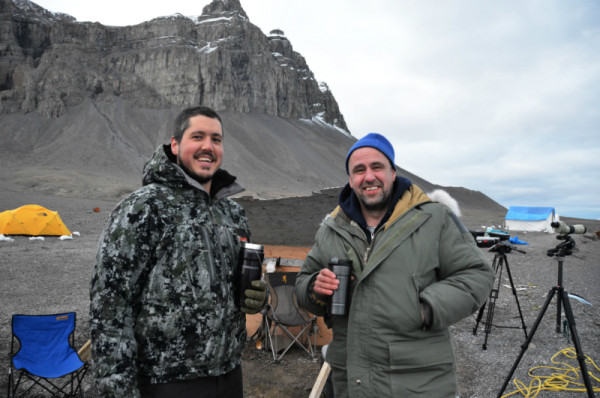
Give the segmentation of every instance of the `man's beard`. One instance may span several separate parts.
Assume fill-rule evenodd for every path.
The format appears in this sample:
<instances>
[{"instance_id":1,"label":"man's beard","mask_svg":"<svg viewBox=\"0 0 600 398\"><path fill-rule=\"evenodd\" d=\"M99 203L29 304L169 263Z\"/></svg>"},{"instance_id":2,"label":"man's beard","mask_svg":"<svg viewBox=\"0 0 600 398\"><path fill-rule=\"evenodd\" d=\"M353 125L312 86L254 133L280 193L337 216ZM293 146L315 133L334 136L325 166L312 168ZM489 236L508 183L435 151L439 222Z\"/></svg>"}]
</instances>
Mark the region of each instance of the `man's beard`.
<instances>
[{"instance_id":1,"label":"man's beard","mask_svg":"<svg viewBox=\"0 0 600 398\"><path fill-rule=\"evenodd\" d=\"M177 158L177 163L182 170L190 177L202 185L207 183L212 180L213 176L214 175L206 176L200 176L190 171L184 164L179 157L178 155Z\"/></svg>"},{"instance_id":2,"label":"man's beard","mask_svg":"<svg viewBox=\"0 0 600 398\"><path fill-rule=\"evenodd\" d=\"M386 210L389 206L391 199L391 190L382 192L380 199L373 202L367 202L366 198L362 195L357 195L365 210L370 211L377 211Z\"/></svg>"}]
</instances>

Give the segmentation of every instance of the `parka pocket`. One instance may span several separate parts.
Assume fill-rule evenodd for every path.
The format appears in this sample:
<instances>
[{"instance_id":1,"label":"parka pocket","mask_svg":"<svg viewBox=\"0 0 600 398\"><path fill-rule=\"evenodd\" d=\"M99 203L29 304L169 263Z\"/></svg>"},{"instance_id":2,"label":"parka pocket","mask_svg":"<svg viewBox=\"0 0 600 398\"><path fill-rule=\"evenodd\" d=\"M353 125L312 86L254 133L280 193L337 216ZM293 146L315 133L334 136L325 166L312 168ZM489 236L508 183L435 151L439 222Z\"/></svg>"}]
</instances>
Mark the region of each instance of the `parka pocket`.
<instances>
[{"instance_id":1,"label":"parka pocket","mask_svg":"<svg viewBox=\"0 0 600 398\"><path fill-rule=\"evenodd\" d=\"M422 292L426 289L426 287L434 283L438 280L435 273L433 269L428 272L420 272L412 274L412 279L415 289L416 293L416 297L414 299L414 303L418 311L419 317L419 321L422 322L421 315L420 297ZM422 323L419 323L419 329L422 325Z\"/></svg>"},{"instance_id":2,"label":"parka pocket","mask_svg":"<svg viewBox=\"0 0 600 398\"><path fill-rule=\"evenodd\" d=\"M389 365L392 390L392 396L412 396L428 394L435 392L436 396L453 397L456 389L454 370L454 358L452 344L449 337L445 335L439 335L427 339L406 341L389 344L390 361Z\"/></svg>"},{"instance_id":3,"label":"parka pocket","mask_svg":"<svg viewBox=\"0 0 600 398\"><path fill-rule=\"evenodd\" d=\"M447 363L452 364L454 358L451 339L443 334L439 334L430 338L426 338L417 340L409 340L391 343L389 345L390 370L404 370L421 368L442 363Z\"/></svg>"}]
</instances>

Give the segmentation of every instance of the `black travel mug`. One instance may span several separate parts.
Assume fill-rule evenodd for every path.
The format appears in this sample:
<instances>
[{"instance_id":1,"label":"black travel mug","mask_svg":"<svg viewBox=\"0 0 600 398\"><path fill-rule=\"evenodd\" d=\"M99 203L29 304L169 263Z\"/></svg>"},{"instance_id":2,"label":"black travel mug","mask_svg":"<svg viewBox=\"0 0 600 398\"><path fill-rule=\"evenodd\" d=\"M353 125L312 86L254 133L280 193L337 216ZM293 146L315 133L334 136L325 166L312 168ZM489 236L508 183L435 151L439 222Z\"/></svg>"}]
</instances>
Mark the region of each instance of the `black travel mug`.
<instances>
[{"instance_id":1,"label":"black travel mug","mask_svg":"<svg viewBox=\"0 0 600 398\"><path fill-rule=\"evenodd\" d=\"M352 268L352 261L334 258L329 261L328 268L335 273L337 278L339 281L338 289L334 291L329 304L329 313L332 315L338 315L342 316L346 315L349 290L349 284Z\"/></svg>"},{"instance_id":2,"label":"black travel mug","mask_svg":"<svg viewBox=\"0 0 600 398\"><path fill-rule=\"evenodd\" d=\"M245 298L246 300L245 290L251 288L252 281L261 279L262 273L262 264L264 257L263 245L244 242L240 250L238 263L239 268L238 289L238 302L241 307L245 306Z\"/></svg>"}]
</instances>

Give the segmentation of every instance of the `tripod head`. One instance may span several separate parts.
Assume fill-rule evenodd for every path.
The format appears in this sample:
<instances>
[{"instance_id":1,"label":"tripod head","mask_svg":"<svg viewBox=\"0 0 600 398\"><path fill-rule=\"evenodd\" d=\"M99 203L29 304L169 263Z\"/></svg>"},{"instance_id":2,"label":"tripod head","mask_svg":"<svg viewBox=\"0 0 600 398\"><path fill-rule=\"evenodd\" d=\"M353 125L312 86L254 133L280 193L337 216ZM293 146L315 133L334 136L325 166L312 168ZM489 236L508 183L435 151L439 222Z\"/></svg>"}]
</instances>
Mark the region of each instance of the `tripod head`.
<instances>
[{"instance_id":1,"label":"tripod head","mask_svg":"<svg viewBox=\"0 0 600 398\"><path fill-rule=\"evenodd\" d=\"M559 235L555 237L563 242L559 244L553 249L547 250L547 255L551 257L553 256L562 257L572 254L572 250L575 246L575 242L572 237L568 234L564 235Z\"/></svg>"},{"instance_id":2,"label":"tripod head","mask_svg":"<svg viewBox=\"0 0 600 398\"><path fill-rule=\"evenodd\" d=\"M501 241L493 246L489 251L496 252L500 254L504 254L509 253L513 250L514 250L521 253L526 254L526 252L517 248L515 245Z\"/></svg>"}]
</instances>

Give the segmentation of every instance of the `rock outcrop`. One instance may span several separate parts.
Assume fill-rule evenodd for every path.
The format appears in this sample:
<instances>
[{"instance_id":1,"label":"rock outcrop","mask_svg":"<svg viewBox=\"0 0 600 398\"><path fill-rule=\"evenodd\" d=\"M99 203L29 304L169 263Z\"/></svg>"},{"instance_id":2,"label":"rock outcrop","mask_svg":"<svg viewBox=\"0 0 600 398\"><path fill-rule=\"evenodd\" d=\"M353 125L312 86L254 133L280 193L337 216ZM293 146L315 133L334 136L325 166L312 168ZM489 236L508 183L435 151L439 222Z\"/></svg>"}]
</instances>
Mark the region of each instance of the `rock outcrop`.
<instances>
[{"instance_id":1,"label":"rock outcrop","mask_svg":"<svg viewBox=\"0 0 600 398\"><path fill-rule=\"evenodd\" d=\"M150 108L183 107L202 103L216 109L247 113L262 113L290 119L320 119L326 123L349 131L333 95L326 85L316 81L304 58L295 51L283 31L275 30L268 36L251 23L238 0L216 0L205 6L200 17L194 19L180 15L157 18L134 26L116 27L87 22L78 22L69 15L52 13L27 0L0 0L0 114L37 111L45 117L60 117L65 109L80 104L87 98L99 102L115 95L131 103Z\"/></svg>"}]
</instances>

